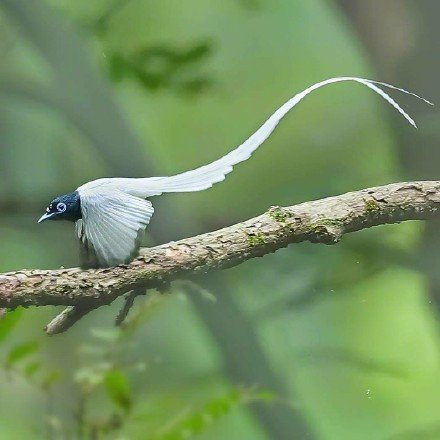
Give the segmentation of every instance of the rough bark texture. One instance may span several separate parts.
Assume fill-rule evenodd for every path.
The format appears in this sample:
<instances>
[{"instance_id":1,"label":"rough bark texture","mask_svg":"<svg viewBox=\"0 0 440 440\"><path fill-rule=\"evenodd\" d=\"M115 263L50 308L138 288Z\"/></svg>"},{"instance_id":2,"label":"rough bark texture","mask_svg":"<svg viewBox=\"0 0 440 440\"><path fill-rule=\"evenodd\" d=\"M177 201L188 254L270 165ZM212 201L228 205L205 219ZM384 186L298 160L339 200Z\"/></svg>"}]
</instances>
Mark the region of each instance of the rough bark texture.
<instances>
[{"instance_id":1,"label":"rough bark texture","mask_svg":"<svg viewBox=\"0 0 440 440\"><path fill-rule=\"evenodd\" d=\"M378 225L400 222L406 220L427 219L437 216L440 208L440 181L425 181L392 184L358 191L287 207L272 207L262 215L217 231L147 249L142 249L140 256L129 265L97 270L81 270L77 268L53 270L23 270L0 275L0 307L13 308L18 306L75 305L82 309L93 308L108 304L127 291L139 288L160 288L164 284L180 278L235 266L249 259L271 253L292 243L307 241L315 243L336 244L344 234Z\"/></svg>"}]
</instances>

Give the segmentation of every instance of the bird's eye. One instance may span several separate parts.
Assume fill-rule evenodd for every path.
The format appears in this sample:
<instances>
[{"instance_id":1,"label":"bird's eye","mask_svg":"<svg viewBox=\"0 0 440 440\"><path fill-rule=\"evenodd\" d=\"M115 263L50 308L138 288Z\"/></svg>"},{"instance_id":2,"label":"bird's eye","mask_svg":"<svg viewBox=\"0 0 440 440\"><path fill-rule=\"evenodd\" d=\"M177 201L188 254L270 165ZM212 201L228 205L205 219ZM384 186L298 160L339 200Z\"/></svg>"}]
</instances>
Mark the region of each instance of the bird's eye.
<instances>
[{"instance_id":1,"label":"bird's eye","mask_svg":"<svg viewBox=\"0 0 440 440\"><path fill-rule=\"evenodd\" d=\"M57 211L61 213L66 211L66 204L62 202L58 203L56 207Z\"/></svg>"}]
</instances>

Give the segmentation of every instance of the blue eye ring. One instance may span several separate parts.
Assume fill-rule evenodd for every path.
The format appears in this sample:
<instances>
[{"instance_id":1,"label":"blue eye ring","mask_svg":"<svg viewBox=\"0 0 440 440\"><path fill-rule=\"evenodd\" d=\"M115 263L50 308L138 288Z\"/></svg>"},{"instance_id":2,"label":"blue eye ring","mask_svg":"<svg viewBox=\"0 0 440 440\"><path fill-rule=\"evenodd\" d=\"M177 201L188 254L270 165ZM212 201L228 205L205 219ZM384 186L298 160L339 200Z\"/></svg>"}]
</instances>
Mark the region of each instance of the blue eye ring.
<instances>
[{"instance_id":1,"label":"blue eye ring","mask_svg":"<svg viewBox=\"0 0 440 440\"><path fill-rule=\"evenodd\" d=\"M56 206L57 211L60 213L62 213L66 211L67 207L65 203L61 202L59 202Z\"/></svg>"}]
</instances>

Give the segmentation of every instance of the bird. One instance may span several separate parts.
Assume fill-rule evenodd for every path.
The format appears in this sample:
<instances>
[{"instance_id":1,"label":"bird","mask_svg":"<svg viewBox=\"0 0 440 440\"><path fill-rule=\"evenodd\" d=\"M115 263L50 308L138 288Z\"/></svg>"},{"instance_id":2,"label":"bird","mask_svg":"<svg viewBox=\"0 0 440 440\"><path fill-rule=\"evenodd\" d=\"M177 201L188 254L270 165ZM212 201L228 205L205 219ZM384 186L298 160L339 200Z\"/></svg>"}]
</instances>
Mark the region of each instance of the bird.
<instances>
[{"instance_id":1,"label":"bird","mask_svg":"<svg viewBox=\"0 0 440 440\"><path fill-rule=\"evenodd\" d=\"M101 178L81 185L74 191L54 198L37 223L49 220L64 220L75 222L75 227L80 244L80 265L84 268L99 268L116 266L130 263L138 254L142 238L154 212L150 198L165 193L192 192L205 190L224 180L226 175L232 171L233 166L248 159L257 148L269 137L283 117L311 92L334 83L349 81L362 84L377 93L398 111L413 127L417 128L416 123L382 88L391 89L414 96L433 106L429 101L413 93L386 83L355 77L348 76L330 78L312 85L294 96L277 109L251 136L240 145L222 157L206 165L171 176L136 178Z\"/></svg>"}]
</instances>

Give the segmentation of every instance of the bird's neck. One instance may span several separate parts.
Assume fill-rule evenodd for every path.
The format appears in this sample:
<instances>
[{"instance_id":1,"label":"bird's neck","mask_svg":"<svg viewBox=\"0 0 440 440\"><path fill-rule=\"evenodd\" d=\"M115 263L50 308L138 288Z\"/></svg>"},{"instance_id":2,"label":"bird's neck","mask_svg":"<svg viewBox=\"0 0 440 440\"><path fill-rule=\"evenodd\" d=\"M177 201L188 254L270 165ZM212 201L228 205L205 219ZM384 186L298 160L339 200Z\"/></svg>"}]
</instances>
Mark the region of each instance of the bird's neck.
<instances>
[{"instance_id":1,"label":"bird's neck","mask_svg":"<svg viewBox=\"0 0 440 440\"><path fill-rule=\"evenodd\" d=\"M72 221L76 221L82 218L81 204L81 200L78 191L71 192L73 193L66 194L66 202L67 208L64 217L65 220Z\"/></svg>"}]
</instances>

